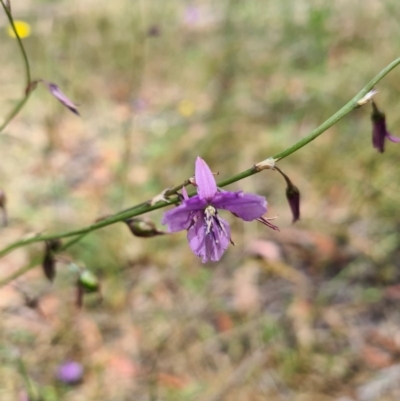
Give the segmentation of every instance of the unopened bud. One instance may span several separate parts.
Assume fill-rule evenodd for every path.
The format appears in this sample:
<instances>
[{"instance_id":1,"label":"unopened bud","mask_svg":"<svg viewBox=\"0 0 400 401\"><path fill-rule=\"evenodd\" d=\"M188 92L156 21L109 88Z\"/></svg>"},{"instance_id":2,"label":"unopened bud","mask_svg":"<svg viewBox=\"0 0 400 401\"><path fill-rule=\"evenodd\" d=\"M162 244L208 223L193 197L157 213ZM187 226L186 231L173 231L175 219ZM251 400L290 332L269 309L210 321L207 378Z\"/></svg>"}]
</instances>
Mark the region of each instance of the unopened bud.
<instances>
[{"instance_id":1,"label":"unopened bud","mask_svg":"<svg viewBox=\"0 0 400 401\"><path fill-rule=\"evenodd\" d=\"M151 221L147 219L135 218L130 219L125 221L129 228L132 234L137 237L149 238L152 237L165 234L165 232L158 230L155 224Z\"/></svg>"},{"instance_id":2,"label":"unopened bud","mask_svg":"<svg viewBox=\"0 0 400 401\"><path fill-rule=\"evenodd\" d=\"M50 93L66 107L72 112L77 115L80 116L77 107L61 90L58 85L55 84L44 80L37 80L32 83L32 84L26 89L30 91L36 87L36 83L42 82L47 88Z\"/></svg>"},{"instance_id":3,"label":"unopened bud","mask_svg":"<svg viewBox=\"0 0 400 401\"><path fill-rule=\"evenodd\" d=\"M387 139L392 142L396 143L400 143L400 138L394 136L389 133L386 127L386 121L385 114L379 110L375 102L371 101L372 109L371 118L373 126L372 135L372 139L373 147L379 151L377 152L383 153L385 148L385 140Z\"/></svg>"},{"instance_id":4,"label":"unopened bud","mask_svg":"<svg viewBox=\"0 0 400 401\"><path fill-rule=\"evenodd\" d=\"M300 192L298 188L292 183L288 176L281 171L277 166L276 169L282 176L285 180L287 185L286 192L286 196L292 213L293 219L292 221L293 223L300 219Z\"/></svg>"},{"instance_id":5,"label":"unopened bud","mask_svg":"<svg viewBox=\"0 0 400 401\"><path fill-rule=\"evenodd\" d=\"M56 252L61 246L61 241L59 240L48 240L45 244L45 253L44 258L42 263L42 267L45 275L48 279L49 281L53 281L55 277L56 273L55 264L56 266L56 261L54 257L54 252Z\"/></svg>"},{"instance_id":6,"label":"unopened bud","mask_svg":"<svg viewBox=\"0 0 400 401\"><path fill-rule=\"evenodd\" d=\"M83 270L79 277L78 281L78 285L82 287L83 288L85 292L89 293L98 291L100 287L100 284L98 278L90 271L86 269L84 270Z\"/></svg>"},{"instance_id":7,"label":"unopened bud","mask_svg":"<svg viewBox=\"0 0 400 401\"><path fill-rule=\"evenodd\" d=\"M6 195L4 191L5 190L0 189L0 208L4 208L6 205Z\"/></svg>"},{"instance_id":8,"label":"unopened bud","mask_svg":"<svg viewBox=\"0 0 400 401\"><path fill-rule=\"evenodd\" d=\"M83 304L83 299L85 294L92 293L96 292L100 294L101 298L100 287L100 281L90 270L84 269L80 274L77 282L76 291L76 304L80 309Z\"/></svg>"},{"instance_id":9,"label":"unopened bud","mask_svg":"<svg viewBox=\"0 0 400 401\"><path fill-rule=\"evenodd\" d=\"M6 227L8 223L8 219L6 207L7 200L5 192L1 189L0 190L0 206L2 217L2 226Z\"/></svg>"},{"instance_id":10,"label":"unopened bud","mask_svg":"<svg viewBox=\"0 0 400 401\"><path fill-rule=\"evenodd\" d=\"M297 187L291 183L290 184L286 189L286 196L290 207L292 212L293 219L292 221L293 223L300 219L300 193Z\"/></svg>"}]
</instances>

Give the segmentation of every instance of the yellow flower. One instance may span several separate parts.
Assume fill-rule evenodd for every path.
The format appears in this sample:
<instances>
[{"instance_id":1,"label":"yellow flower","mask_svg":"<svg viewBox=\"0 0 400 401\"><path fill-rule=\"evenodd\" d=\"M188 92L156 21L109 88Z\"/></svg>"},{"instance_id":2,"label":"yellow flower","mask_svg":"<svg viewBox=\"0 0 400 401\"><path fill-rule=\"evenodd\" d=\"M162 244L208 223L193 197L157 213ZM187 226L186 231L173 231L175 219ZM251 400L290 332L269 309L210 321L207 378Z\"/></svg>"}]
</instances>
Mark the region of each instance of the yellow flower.
<instances>
[{"instance_id":1,"label":"yellow flower","mask_svg":"<svg viewBox=\"0 0 400 401\"><path fill-rule=\"evenodd\" d=\"M19 20L14 20L14 25L19 37L21 38L25 38L30 36L31 32L31 27L27 22ZM11 25L10 24L7 28L7 32L10 37L15 38L16 38L16 36L14 31Z\"/></svg>"},{"instance_id":2,"label":"yellow flower","mask_svg":"<svg viewBox=\"0 0 400 401\"><path fill-rule=\"evenodd\" d=\"M188 100L183 100L179 102L177 109L180 115L182 115L183 117L187 117L192 116L195 110L195 107L192 101Z\"/></svg>"}]
</instances>

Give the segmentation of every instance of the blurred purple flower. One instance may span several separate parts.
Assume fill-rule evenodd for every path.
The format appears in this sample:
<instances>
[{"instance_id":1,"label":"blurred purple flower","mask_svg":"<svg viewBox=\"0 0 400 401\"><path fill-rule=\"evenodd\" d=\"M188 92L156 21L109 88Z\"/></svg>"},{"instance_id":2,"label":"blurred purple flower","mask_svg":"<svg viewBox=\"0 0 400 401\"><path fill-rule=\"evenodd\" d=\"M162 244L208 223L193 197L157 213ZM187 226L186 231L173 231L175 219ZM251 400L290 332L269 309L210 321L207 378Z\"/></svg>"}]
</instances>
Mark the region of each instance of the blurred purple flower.
<instances>
[{"instance_id":1,"label":"blurred purple flower","mask_svg":"<svg viewBox=\"0 0 400 401\"><path fill-rule=\"evenodd\" d=\"M138 97L132 101L132 106L134 110L134 111L138 112L146 110L146 109L148 106L148 104L146 100L142 98Z\"/></svg>"},{"instance_id":2,"label":"blurred purple flower","mask_svg":"<svg viewBox=\"0 0 400 401\"><path fill-rule=\"evenodd\" d=\"M376 103L373 101L371 101L373 110L371 115L371 119L373 124L373 134L372 139L373 147L377 149L379 153L384 153L385 138L393 142L398 143L400 142L400 138L391 135L387 130L386 125L385 114L378 109Z\"/></svg>"},{"instance_id":3,"label":"blurred purple flower","mask_svg":"<svg viewBox=\"0 0 400 401\"><path fill-rule=\"evenodd\" d=\"M83 369L82 365L77 362L71 361L67 361L60 365L58 368L56 376L59 381L65 384L72 385L80 383L82 379L83 375Z\"/></svg>"},{"instance_id":4,"label":"blurred purple flower","mask_svg":"<svg viewBox=\"0 0 400 401\"><path fill-rule=\"evenodd\" d=\"M200 15L199 8L193 5L190 5L185 8L185 11L184 18L185 24L189 25L194 25L198 22Z\"/></svg>"},{"instance_id":5,"label":"blurred purple flower","mask_svg":"<svg viewBox=\"0 0 400 401\"><path fill-rule=\"evenodd\" d=\"M27 392L25 391L21 391L19 394L19 396L18 401L31 401L29 397Z\"/></svg>"},{"instance_id":6,"label":"blurred purple flower","mask_svg":"<svg viewBox=\"0 0 400 401\"><path fill-rule=\"evenodd\" d=\"M79 116L80 115L77 109L77 107L61 90L56 84L42 80L42 81L47 87L50 93L57 99L66 107L75 114Z\"/></svg>"},{"instance_id":7,"label":"blurred purple flower","mask_svg":"<svg viewBox=\"0 0 400 401\"><path fill-rule=\"evenodd\" d=\"M164 213L163 224L168 225L169 232L177 232L186 229L190 248L197 256L201 257L203 263L210 261L219 261L231 241L229 224L218 215L217 209L225 209L245 221L260 219L267 210L267 203L264 197L253 194L246 194L241 191L237 192L218 191L213 174L204 160L198 156L195 167L195 179L197 186L197 194L189 199L185 189L183 189L183 203L174 209Z\"/></svg>"}]
</instances>

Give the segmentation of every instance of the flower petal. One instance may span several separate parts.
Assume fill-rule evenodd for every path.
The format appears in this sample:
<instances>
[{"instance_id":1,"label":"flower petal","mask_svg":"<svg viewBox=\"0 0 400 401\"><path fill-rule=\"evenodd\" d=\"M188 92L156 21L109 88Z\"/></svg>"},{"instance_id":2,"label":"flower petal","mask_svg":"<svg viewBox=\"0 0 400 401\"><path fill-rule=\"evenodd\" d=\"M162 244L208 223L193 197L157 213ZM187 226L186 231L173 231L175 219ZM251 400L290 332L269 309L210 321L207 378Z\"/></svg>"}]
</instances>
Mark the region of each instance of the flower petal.
<instances>
[{"instance_id":1,"label":"flower petal","mask_svg":"<svg viewBox=\"0 0 400 401\"><path fill-rule=\"evenodd\" d=\"M223 219L219 217L216 217L213 222L213 226L209 233L206 234L206 223L203 214L198 213L195 223L189 228L187 236L191 249L197 256L201 258L203 263L210 261L215 262L220 260L224 252L230 244L230 228L228 223Z\"/></svg>"},{"instance_id":2,"label":"flower petal","mask_svg":"<svg viewBox=\"0 0 400 401\"><path fill-rule=\"evenodd\" d=\"M386 138L392 142L396 143L400 143L400 138L392 135L388 132L386 132Z\"/></svg>"},{"instance_id":3,"label":"flower petal","mask_svg":"<svg viewBox=\"0 0 400 401\"><path fill-rule=\"evenodd\" d=\"M189 199L184 201L181 205L173 209L166 212L163 217L162 224L168 226L168 232L174 232L180 231L188 229L196 212L202 211L206 205L206 201L198 197L200 196L194 196Z\"/></svg>"},{"instance_id":4,"label":"flower petal","mask_svg":"<svg viewBox=\"0 0 400 401\"><path fill-rule=\"evenodd\" d=\"M215 208L228 210L245 221L251 221L260 217L267 212L267 202L265 198L261 196L253 194L248 194L240 191L238 192L221 192L213 197L212 204Z\"/></svg>"},{"instance_id":5,"label":"flower petal","mask_svg":"<svg viewBox=\"0 0 400 401\"><path fill-rule=\"evenodd\" d=\"M216 193L217 193L217 189L216 182L212 173L210 169L204 160L197 156L195 167L195 178L198 189L197 190L199 197L204 199L211 200Z\"/></svg>"}]
</instances>

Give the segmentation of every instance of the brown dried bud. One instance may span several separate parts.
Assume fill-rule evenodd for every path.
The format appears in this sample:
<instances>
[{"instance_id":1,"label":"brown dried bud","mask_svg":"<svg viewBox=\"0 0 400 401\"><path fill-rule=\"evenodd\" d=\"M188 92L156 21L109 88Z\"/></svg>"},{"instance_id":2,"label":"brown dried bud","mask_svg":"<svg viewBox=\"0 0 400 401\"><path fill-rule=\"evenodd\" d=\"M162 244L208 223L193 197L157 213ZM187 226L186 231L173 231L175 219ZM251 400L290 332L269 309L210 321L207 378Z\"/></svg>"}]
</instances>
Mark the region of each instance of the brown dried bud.
<instances>
[{"instance_id":1,"label":"brown dried bud","mask_svg":"<svg viewBox=\"0 0 400 401\"><path fill-rule=\"evenodd\" d=\"M0 189L0 208L4 208L6 205L6 195L4 191L5 190Z\"/></svg>"},{"instance_id":2,"label":"brown dried bud","mask_svg":"<svg viewBox=\"0 0 400 401\"><path fill-rule=\"evenodd\" d=\"M55 264L56 266L56 261L54 257L54 252L56 252L61 246L61 241L57 239L58 240L49 240L45 242L45 253L44 258L42 264L42 266L44 273L48 280L52 282L54 280L56 273Z\"/></svg>"},{"instance_id":3,"label":"brown dried bud","mask_svg":"<svg viewBox=\"0 0 400 401\"><path fill-rule=\"evenodd\" d=\"M1 189L0 190L0 207L2 214L2 226L6 227L8 223L8 219L6 207L7 200L5 192Z\"/></svg>"},{"instance_id":4,"label":"brown dried bud","mask_svg":"<svg viewBox=\"0 0 400 401\"><path fill-rule=\"evenodd\" d=\"M132 218L125 221L129 228L132 234L137 237L148 238L160 235L167 234L163 231L158 230L155 224L151 221L147 219L141 218Z\"/></svg>"},{"instance_id":5,"label":"brown dried bud","mask_svg":"<svg viewBox=\"0 0 400 401\"><path fill-rule=\"evenodd\" d=\"M161 35L161 30L159 26L157 25L153 25L148 28L147 35L150 37L157 37Z\"/></svg>"}]
</instances>

